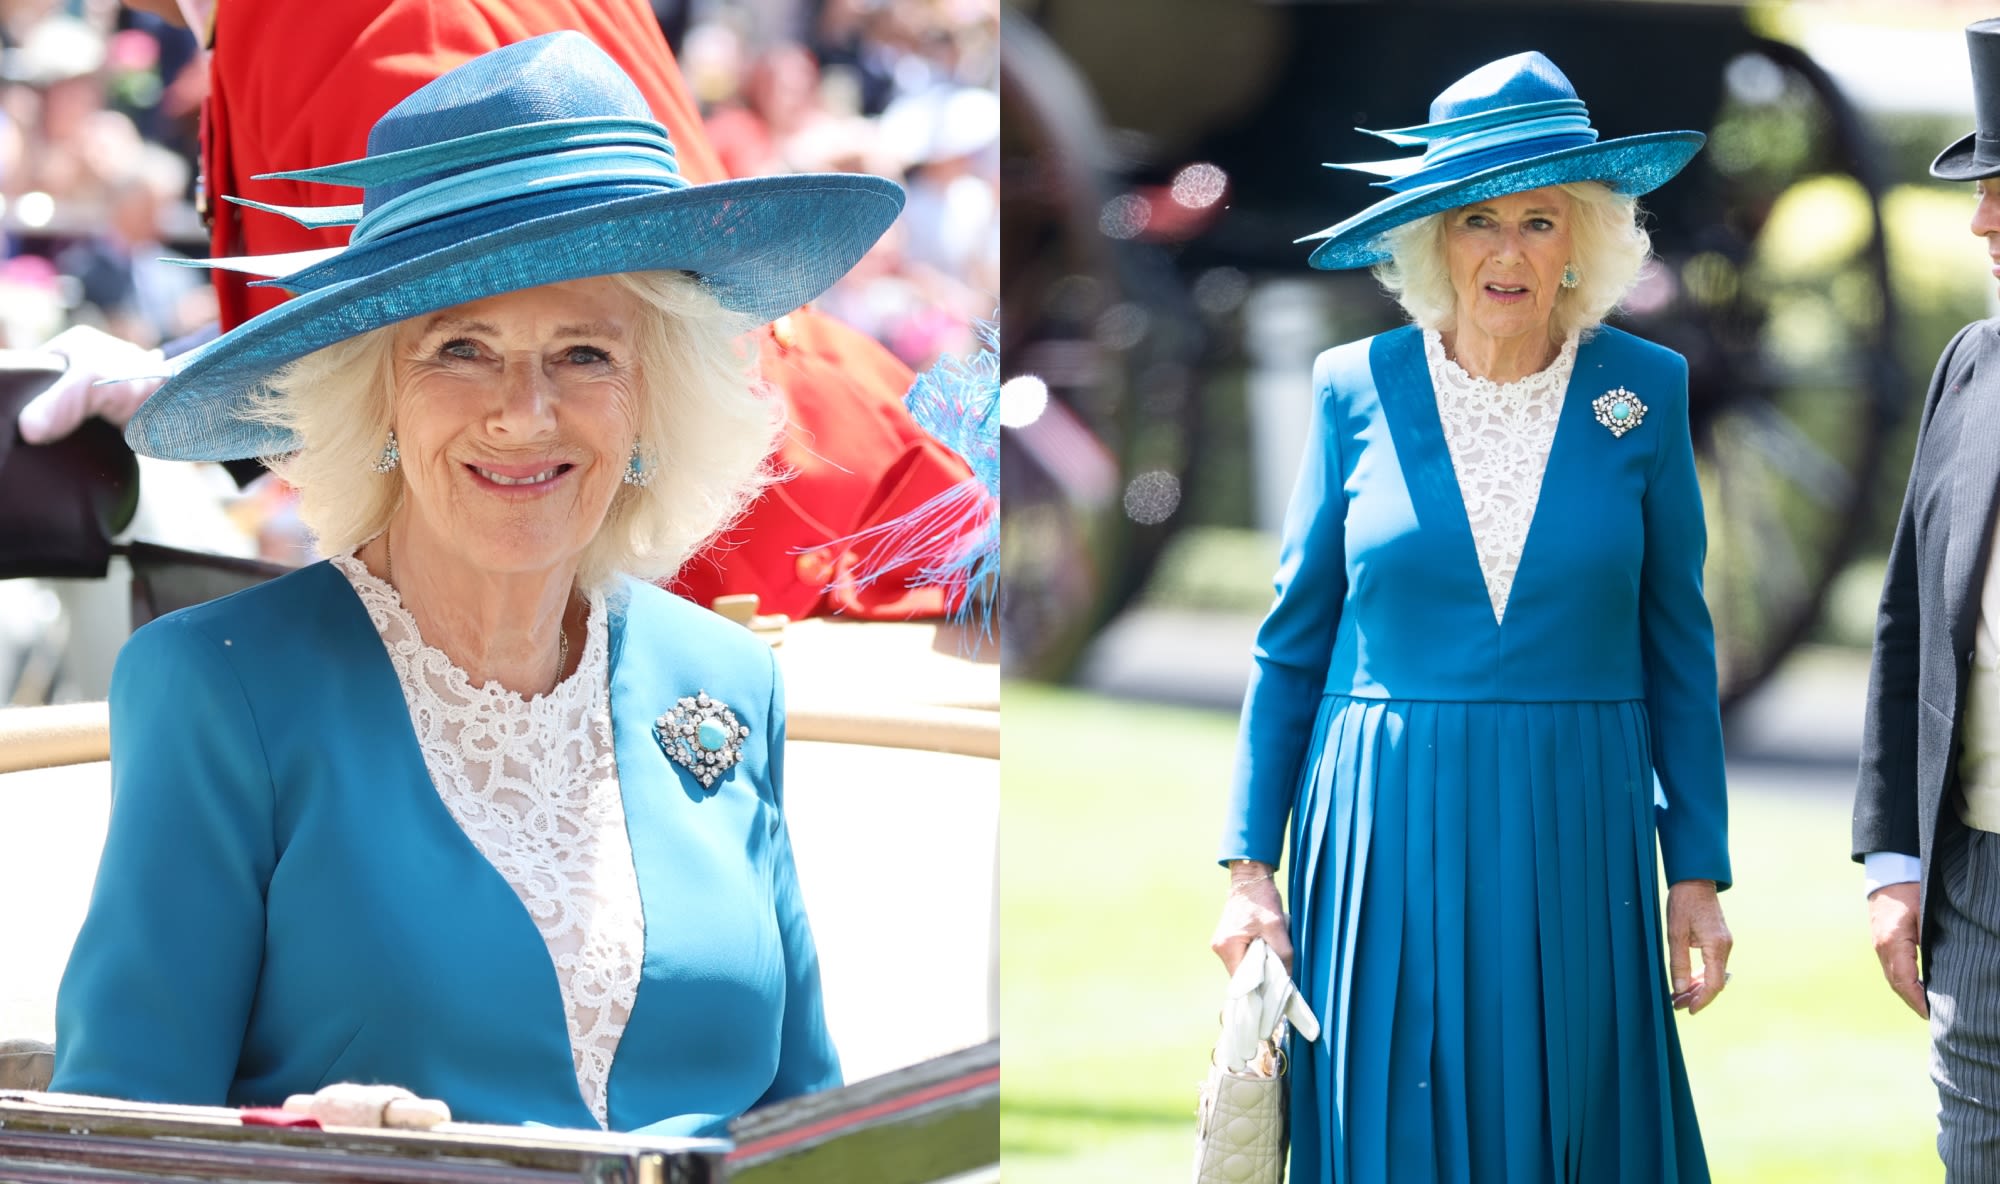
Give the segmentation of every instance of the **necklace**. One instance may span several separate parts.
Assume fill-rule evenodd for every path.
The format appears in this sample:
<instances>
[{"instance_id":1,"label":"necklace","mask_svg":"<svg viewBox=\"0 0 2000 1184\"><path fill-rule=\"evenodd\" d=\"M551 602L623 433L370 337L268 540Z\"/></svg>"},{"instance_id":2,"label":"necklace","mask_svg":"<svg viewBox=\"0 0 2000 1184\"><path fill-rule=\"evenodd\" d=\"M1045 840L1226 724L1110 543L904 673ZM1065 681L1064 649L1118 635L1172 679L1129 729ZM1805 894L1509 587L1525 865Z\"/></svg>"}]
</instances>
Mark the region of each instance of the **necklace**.
<instances>
[{"instance_id":1,"label":"necklace","mask_svg":"<svg viewBox=\"0 0 2000 1184\"><path fill-rule=\"evenodd\" d=\"M558 639L558 661L554 678L554 685L560 685L568 664L569 645L566 626L559 618ZM393 549L390 534L385 530L382 535L385 551L384 558L385 562L384 581L394 588L393 573Z\"/></svg>"}]
</instances>

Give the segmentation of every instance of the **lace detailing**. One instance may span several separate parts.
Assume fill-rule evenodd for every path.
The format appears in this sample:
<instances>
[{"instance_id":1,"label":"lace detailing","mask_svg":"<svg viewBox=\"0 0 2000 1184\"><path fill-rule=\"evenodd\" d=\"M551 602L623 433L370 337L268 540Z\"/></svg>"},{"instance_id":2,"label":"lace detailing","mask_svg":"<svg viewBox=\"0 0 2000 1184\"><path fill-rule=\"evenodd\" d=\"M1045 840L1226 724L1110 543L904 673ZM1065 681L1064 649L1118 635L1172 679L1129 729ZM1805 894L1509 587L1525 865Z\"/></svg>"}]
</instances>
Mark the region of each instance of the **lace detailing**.
<instances>
[{"instance_id":1,"label":"lace detailing","mask_svg":"<svg viewBox=\"0 0 2000 1184\"><path fill-rule=\"evenodd\" d=\"M357 559L345 555L332 561L354 586L385 646L402 687L428 772L445 805L466 834L520 897L547 944L560 984L580 1091L600 1125L607 1125L609 1070L636 997L644 942L644 923L616 768L609 704L607 628L602 594L592 596L577 672L546 694L525 698L491 682L479 687L441 651L425 644L394 589L371 575Z\"/></svg>"},{"instance_id":2,"label":"lace detailing","mask_svg":"<svg viewBox=\"0 0 2000 1184\"><path fill-rule=\"evenodd\" d=\"M1496 621L1502 620L1533 518L1577 349L1577 338L1571 335L1548 368L1515 382L1503 384L1472 376L1446 356L1439 333L1424 330L1424 348L1440 418Z\"/></svg>"}]
</instances>

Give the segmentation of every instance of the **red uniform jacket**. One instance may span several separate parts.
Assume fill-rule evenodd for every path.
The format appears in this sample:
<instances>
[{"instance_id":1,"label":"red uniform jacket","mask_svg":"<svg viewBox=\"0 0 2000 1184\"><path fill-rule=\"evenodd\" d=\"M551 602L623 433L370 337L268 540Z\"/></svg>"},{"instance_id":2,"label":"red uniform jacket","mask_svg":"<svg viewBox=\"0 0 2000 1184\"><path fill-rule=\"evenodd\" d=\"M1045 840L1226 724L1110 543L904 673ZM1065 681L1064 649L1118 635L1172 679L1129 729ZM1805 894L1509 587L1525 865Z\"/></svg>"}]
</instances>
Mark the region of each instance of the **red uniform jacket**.
<instances>
[{"instance_id":1,"label":"red uniform jacket","mask_svg":"<svg viewBox=\"0 0 2000 1184\"><path fill-rule=\"evenodd\" d=\"M363 157L368 131L381 114L432 78L480 53L550 31L573 28L590 36L630 74L670 132L682 173L698 184L726 177L647 0L219 0L215 16L210 97L205 111L204 160L214 255L269 253L343 245L348 231L310 231L285 219L218 200L225 194L285 205L333 204L354 199L353 191L251 177ZM762 611L804 616L831 613L896 618L942 614L945 599L939 589L908 589L902 572L861 590L842 578L866 558L827 543L909 510L970 474L962 461L911 421L900 401L914 376L872 339L806 309L760 332L762 373L785 393L791 424L777 461L796 476L763 496L721 542L692 560L671 587L701 604L725 593L755 592ZM217 272L222 324L228 329L283 299L278 291L246 288L243 277Z\"/></svg>"}]
</instances>

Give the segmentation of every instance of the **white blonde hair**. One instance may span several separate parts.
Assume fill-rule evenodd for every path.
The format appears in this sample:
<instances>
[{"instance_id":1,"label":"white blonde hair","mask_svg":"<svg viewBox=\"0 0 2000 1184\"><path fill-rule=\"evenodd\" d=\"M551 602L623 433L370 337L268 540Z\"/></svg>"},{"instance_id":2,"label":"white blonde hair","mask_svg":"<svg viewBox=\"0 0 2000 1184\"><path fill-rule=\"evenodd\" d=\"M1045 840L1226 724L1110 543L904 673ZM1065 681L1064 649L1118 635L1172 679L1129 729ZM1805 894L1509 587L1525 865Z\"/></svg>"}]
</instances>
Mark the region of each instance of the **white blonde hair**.
<instances>
[{"instance_id":1,"label":"white blonde hair","mask_svg":"<svg viewBox=\"0 0 2000 1184\"><path fill-rule=\"evenodd\" d=\"M1573 333L1589 335L1630 291L1650 253L1650 237L1641 224L1642 214L1635 198L1618 194L1599 182L1573 182L1555 186L1571 197L1571 264L1580 278L1576 287L1559 289L1550 317L1551 338L1560 343ZM1446 210L1385 231L1382 237L1393 258L1372 268L1375 277L1418 325L1444 333L1453 329L1457 307L1445 254Z\"/></svg>"},{"instance_id":2,"label":"white blonde hair","mask_svg":"<svg viewBox=\"0 0 2000 1184\"><path fill-rule=\"evenodd\" d=\"M620 571L648 579L672 575L703 544L740 515L773 476L769 460L784 419L781 399L756 377L747 317L725 310L699 282L681 271L611 275L641 306L632 341L641 397L635 402L636 432L653 479L645 488L622 483L580 564L579 582L595 587ZM404 495L403 471L373 472L392 425L395 325L373 330L300 358L270 378L244 417L292 432L299 443L297 451L269 462L275 474L299 490L299 518L313 531L322 554L335 554L358 547L383 531Z\"/></svg>"}]
</instances>

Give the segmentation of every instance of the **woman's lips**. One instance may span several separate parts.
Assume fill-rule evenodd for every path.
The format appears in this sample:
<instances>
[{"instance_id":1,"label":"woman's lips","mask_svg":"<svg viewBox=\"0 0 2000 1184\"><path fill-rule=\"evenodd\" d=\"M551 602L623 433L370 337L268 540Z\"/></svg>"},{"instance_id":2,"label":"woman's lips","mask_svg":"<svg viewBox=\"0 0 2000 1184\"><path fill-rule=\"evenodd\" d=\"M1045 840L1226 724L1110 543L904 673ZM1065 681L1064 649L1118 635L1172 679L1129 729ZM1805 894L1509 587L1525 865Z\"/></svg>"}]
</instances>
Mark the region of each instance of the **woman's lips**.
<instances>
[{"instance_id":1,"label":"woman's lips","mask_svg":"<svg viewBox=\"0 0 2000 1184\"><path fill-rule=\"evenodd\" d=\"M1502 303L1513 303L1527 299L1530 295L1525 288L1508 285L1487 284L1483 288L1488 297Z\"/></svg>"},{"instance_id":2,"label":"woman's lips","mask_svg":"<svg viewBox=\"0 0 2000 1184\"><path fill-rule=\"evenodd\" d=\"M537 494L554 488L575 466L560 461L537 464L517 465L484 465L467 463L464 467L476 484L492 492L510 495Z\"/></svg>"}]
</instances>

